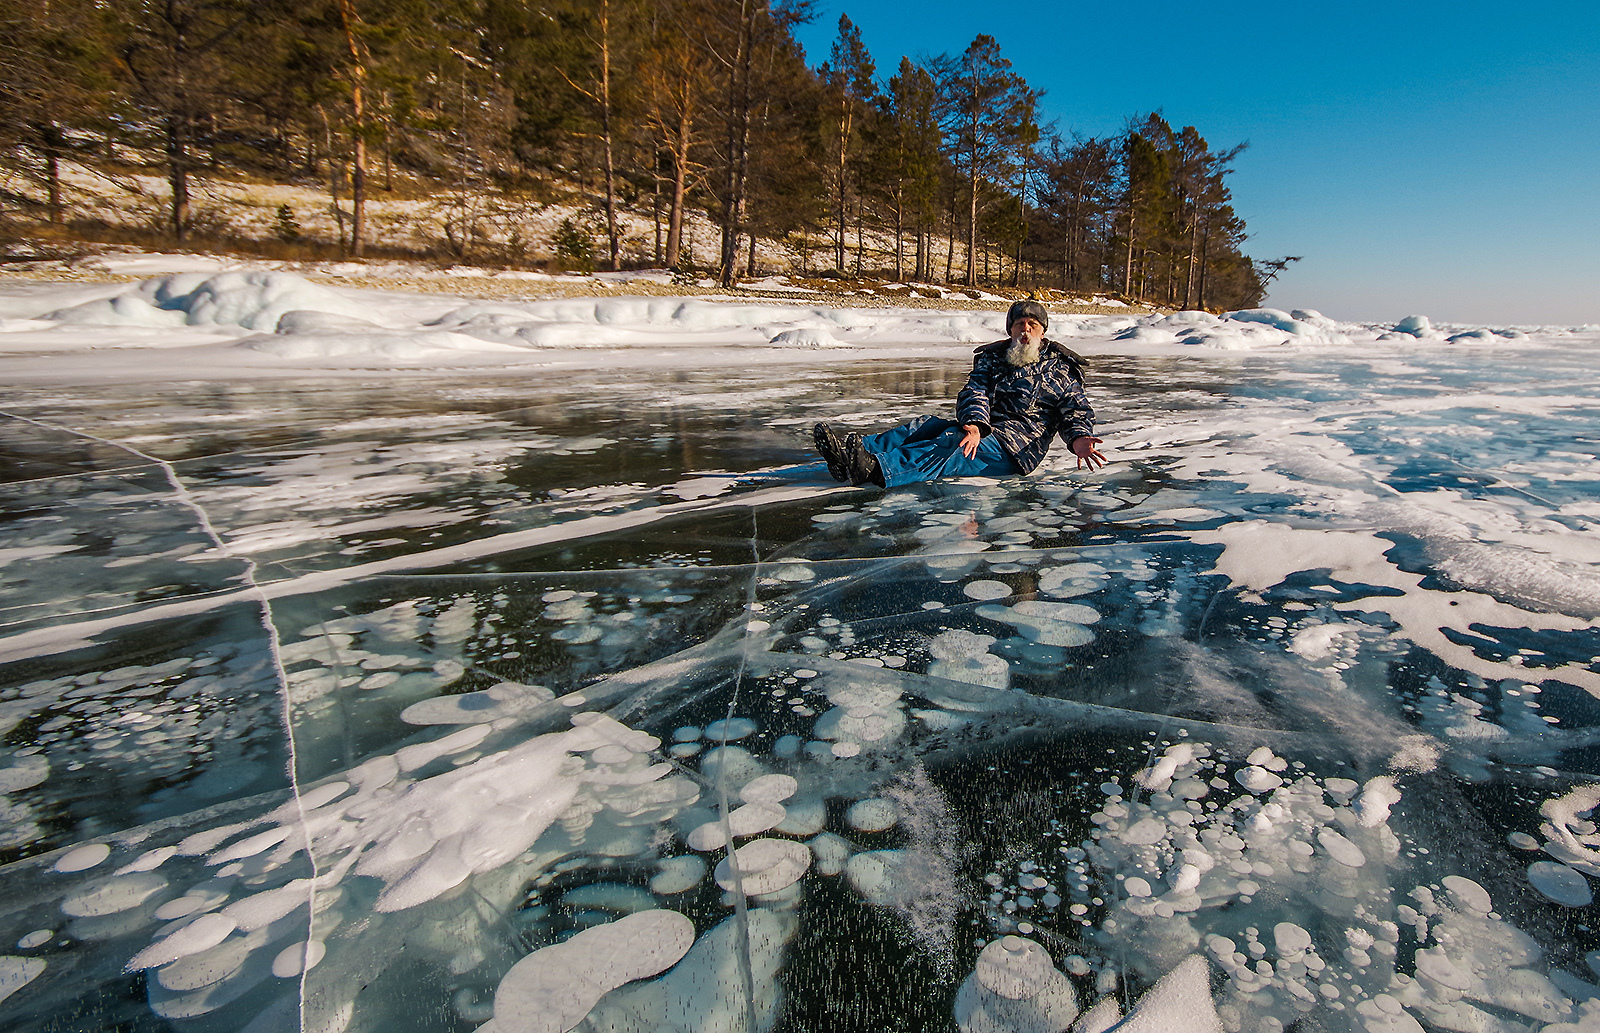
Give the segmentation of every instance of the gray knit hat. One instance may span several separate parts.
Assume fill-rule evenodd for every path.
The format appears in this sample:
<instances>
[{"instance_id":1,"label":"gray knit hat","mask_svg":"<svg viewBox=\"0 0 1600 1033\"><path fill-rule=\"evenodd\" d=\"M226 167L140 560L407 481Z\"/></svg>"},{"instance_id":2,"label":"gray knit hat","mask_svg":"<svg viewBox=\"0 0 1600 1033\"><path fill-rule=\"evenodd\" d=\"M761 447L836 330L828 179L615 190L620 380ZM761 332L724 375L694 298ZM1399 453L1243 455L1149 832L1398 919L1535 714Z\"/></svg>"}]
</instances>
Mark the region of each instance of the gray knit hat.
<instances>
[{"instance_id":1,"label":"gray knit hat","mask_svg":"<svg viewBox=\"0 0 1600 1033\"><path fill-rule=\"evenodd\" d=\"M1049 323L1049 316L1043 305L1036 301L1030 299L1016 301L1009 309L1006 320L1006 330L1009 335L1013 325L1020 319L1031 317L1037 320L1047 330Z\"/></svg>"}]
</instances>

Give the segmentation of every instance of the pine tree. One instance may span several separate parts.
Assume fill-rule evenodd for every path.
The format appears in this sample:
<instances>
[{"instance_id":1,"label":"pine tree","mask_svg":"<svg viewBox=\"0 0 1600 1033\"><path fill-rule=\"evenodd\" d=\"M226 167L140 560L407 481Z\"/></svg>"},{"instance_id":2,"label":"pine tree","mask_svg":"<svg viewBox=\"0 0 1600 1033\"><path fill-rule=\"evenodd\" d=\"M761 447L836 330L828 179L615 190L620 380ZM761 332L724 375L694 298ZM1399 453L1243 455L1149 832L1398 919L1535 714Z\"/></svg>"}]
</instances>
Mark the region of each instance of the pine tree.
<instances>
[{"instance_id":1,"label":"pine tree","mask_svg":"<svg viewBox=\"0 0 1600 1033\"><path fill-rule=\"evenodd\" d=\"M951 152L966 179L968 202L966 266L963 283L974 286L981 179L997 183L1008 182L1028 157L1029 149L1039 136L1034 109L1043 92L1030 89L1023 78L1011 70L1011 62L1001 55L999 45L992 37L979 34L959 58L941 61L941 84L946 104L946 135Z\"/></svg>"}]
</instances>

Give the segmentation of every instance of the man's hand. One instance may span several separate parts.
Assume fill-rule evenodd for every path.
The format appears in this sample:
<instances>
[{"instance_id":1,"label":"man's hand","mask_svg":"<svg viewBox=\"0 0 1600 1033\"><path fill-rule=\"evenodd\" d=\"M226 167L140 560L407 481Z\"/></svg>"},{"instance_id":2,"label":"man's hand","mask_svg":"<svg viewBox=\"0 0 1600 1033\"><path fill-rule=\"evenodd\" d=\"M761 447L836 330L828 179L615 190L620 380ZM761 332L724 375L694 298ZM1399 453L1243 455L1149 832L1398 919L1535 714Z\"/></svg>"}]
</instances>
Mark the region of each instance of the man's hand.
<instances>
[{"instance_id":1,"label":"man's hand","mask_svg":"<svg viewBox=\"0 0 1600 1033\"><path fill-rule=\"evenodd\" d=\"M1072 441L1070 448L1077 458L1077 468L1082 469L1086 463L1091 470L1101 467L1107 462L1106 457L1096 448L1104 440L1094 436L1080 436Z\"/></svg>"},{"instance_id":2,"label":"man's hand","mask_svg":"<svg viewBox=\"0 0 1600 1033\"><path fill-rule=\"evenodd\" d=\"M964 434L958 446L967 458L971 459L975 457L978 448L982 437L982 431L978 425L968 424L962 427Z\"/></svg>"}]
</instances>

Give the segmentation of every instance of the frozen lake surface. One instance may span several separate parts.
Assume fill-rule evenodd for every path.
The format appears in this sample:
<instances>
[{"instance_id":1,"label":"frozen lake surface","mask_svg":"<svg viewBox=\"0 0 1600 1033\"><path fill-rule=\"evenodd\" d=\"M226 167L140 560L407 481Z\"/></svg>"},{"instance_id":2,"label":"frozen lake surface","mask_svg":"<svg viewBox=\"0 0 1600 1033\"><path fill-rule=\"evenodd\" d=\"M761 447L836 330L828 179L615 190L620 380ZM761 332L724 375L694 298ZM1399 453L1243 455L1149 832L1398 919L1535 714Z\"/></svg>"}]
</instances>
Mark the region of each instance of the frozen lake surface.
<instances>
[{"instance_id":1,"label":"frozen lake surface","mask_svg":"<svg viewBox=\"0 0 1600 1033\"><path fill-rule=\"evenodd\" d=\"M184 327L199 365L154 350L156 317L76 321L18 290L0 323L17 371L0 419L0 862L0 1025L9 1030L384 1031L1084 1030L1567 1033L1600 1029L1600 933L1590 880L1600 877L1600 632L1600 392L1593 330L1447 336L1370 327L1082 318L1057 329L1091 359L1090 385L1112 466L1077 472L1062 446L1034 476L877 490L837 486L808 449L816 419L870 430L951 405L986 323L918 315L675 314L676 353L538 352L478 365L390 345L440 317L521 349L566 346L583 327L620 327L616 349L661 348L661 320L638 309L611 320L529 307L473 323L459 298L383 328L290 319L282 367L219 375L215 348L261 339L244 316ZM831 345L811 359L774 339L827 318ZM777 347L729 362L742 319Z\"/></svg>"}]
</instances>

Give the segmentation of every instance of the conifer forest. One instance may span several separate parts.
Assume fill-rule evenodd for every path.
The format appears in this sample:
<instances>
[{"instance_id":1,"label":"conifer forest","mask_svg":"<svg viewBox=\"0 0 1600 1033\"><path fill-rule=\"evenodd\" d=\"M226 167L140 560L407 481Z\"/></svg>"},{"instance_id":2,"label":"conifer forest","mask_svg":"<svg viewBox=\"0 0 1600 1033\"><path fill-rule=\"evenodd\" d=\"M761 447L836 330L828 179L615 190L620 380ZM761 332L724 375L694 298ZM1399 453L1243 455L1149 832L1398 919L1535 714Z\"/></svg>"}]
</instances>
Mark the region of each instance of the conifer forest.
<instances>
[{"instance_id":1,"label":"conifer forest","mask_svg":"<svg viewBox=\"0 0 1600 1033\"><path fill-rule=\"evenodd\" d=\"M794 30L817 16L809 0L10 0L0 21L0 236L4 247L106 231L104 200L92 205L73 184L95 176L111 195L139 193L147 207L130 243L189 249L245 244L223 213L195 201L207 182L293 183L320 191L334 220L324 239L285 203L262 238L282 253L363 258L400 255L531 268L668 268L710 275L723 285L772 272L1111 294L1164 307L1219 310L1254 306L1283 262L1251 261L1226 179L1245 146L1213 147L1195 126L1173 127L1159 112L1130 115L1118 136L1089 137L1043 119L1040 97L987 34L943 55L873 56L849 16L841 17L830 53L807 57ZM375 228L373 206L405 198L431 227L428 244L397 244ZM540 233L518 215L558 212ZM1071 97L1052 97L1056 109L1071 111ZM133 190L131 176L160 189Z\"/></svg>"}]
</instances>

